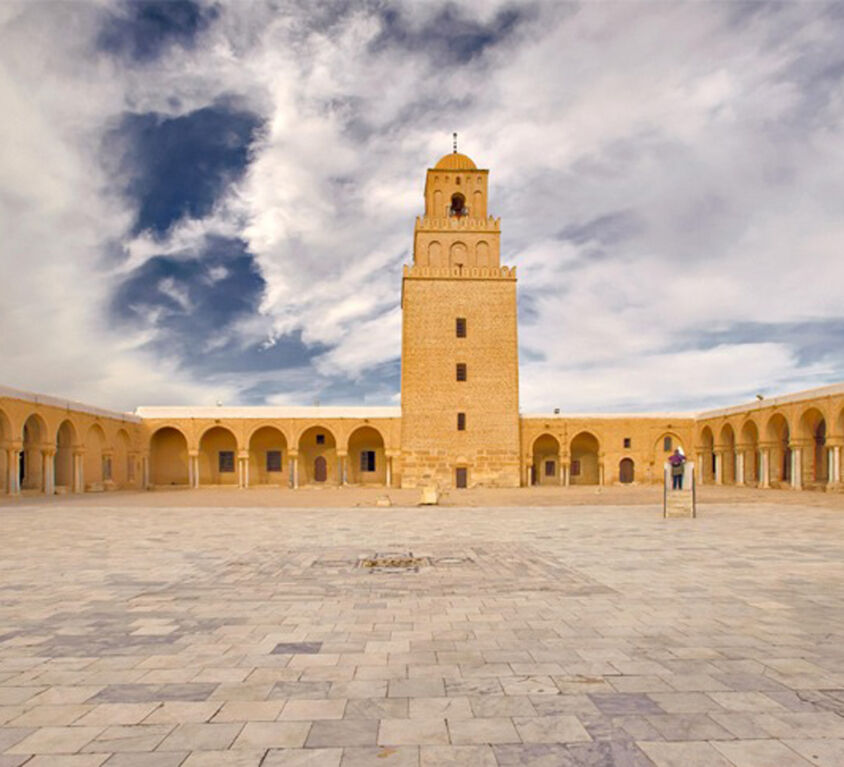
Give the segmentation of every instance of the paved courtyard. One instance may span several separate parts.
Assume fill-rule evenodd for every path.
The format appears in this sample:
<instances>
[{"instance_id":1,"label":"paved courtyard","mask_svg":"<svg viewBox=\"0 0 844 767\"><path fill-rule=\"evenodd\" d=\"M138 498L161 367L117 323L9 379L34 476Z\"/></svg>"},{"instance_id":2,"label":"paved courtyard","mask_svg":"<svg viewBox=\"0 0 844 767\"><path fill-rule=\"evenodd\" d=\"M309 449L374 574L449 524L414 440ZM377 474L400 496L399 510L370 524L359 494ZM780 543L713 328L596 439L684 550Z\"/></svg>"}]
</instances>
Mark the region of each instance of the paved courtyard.
<instances>
[{"instance_id":1,"label":"paved courtyard","mask_svg":"<svg viewBox=\"0 0 844 767\"><path fill-rule=\"evenodd\" d=\"M356 766L599 765L702 767L778 767L844 764L844 509L797 503L708 503L697 520L664 520L652 503L533 508L198 508L109 501L40 504L36 498L0 509L0 767L264 765Z\"/></svg>"}]
</instances>

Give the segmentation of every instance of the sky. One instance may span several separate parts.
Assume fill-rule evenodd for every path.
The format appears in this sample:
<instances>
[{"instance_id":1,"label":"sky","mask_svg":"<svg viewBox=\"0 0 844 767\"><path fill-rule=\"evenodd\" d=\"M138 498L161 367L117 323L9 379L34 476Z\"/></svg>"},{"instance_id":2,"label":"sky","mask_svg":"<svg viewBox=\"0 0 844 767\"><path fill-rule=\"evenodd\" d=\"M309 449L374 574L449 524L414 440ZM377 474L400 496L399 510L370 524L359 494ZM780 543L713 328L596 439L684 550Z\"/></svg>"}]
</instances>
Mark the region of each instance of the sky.
<instances>
[{"instance_id":1,"label":"sky","mask_svg":"<svg viewBox=\"0 0 844 767\"><path fill-rule=\"evenodd\" d=\"M518 267L521 411L603 412L699 410L844 381L844 5L819 3L407 1L53 2L3 0L0 17L0 384L128 411L140 405L399 405L402 265L410 262L414 217L422 212L425 170L451 149L451 131L458 131L460 150L490 171L490 211L502 220L502 262Z\"/></svg>"}]
</instances>

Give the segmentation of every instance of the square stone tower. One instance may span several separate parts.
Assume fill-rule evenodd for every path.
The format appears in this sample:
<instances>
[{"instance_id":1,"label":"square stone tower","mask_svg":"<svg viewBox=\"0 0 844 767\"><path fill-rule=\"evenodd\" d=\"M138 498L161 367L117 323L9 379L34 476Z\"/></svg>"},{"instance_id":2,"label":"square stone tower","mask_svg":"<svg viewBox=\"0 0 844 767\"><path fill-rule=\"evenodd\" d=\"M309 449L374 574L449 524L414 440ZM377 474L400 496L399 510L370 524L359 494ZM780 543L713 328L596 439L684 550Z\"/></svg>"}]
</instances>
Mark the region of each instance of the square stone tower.
<instances>
[{"instance_id":1,"label":"square stone tower","mask_svg":"<svg viewBox=\"0 0 844 767\"><path fill-rule=\"evenodd\" d=\"M442 488L481 485L515 487L520 485L517 317L515 269L500 265L500 220L487 215L488 170L478 169L472 159L456 152L443 157L427 174L425 190L425 215L416 219L412 265L404 267L402 294L403 323L401 396L402 412L402 487L414 487L436 481Z\"/></svg>"}]
</instances>

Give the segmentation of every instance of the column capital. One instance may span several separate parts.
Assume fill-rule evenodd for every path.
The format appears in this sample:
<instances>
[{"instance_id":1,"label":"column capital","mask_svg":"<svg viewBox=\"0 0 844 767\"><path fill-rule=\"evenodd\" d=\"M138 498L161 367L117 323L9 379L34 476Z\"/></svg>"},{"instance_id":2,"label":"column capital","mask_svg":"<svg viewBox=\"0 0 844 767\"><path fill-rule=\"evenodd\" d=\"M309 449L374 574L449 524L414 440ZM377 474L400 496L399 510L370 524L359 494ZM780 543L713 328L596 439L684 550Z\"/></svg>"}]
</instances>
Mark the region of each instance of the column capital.
<instances>
[{"instance_id":1,"label":"column capital","mask_svg":"<svg viewBox=\"0 0 844 767\"><path fill-rule=\"evenodd\" d=\"M240 450L237 454L238 459L248 459L249 457L249 451L247 450Z\"/></svg>"},{"instance_id":2,"label":"column capital","mask_svg":"<svg viewBox=\"0 0 844 767\"><path fill-rule=\"evenodd\" d=\"M195 458L199 456L199 449L193 450L188 449L188 457L191 458Z\"/></svg>"},{"instance_id":3,"label":"column capital","mask_svg":"<svg viewBox=\"0 0 844 767\"><path fill-rule=\"evenodd\" d=\"M288 458L293 459L297 459L299 454L299 452L297 448L292 448L288 449Z\"/></svg>"},{"instance_id":4,"label":"column capital","mask_svg":"<svg viewBox=\"0 0 844 767\"><path fill-rule=\"evenodd\" d=\"M338 458L343 458L348 457L348 450L339 449L335 451Z\"/></svg>"}]
</instances>

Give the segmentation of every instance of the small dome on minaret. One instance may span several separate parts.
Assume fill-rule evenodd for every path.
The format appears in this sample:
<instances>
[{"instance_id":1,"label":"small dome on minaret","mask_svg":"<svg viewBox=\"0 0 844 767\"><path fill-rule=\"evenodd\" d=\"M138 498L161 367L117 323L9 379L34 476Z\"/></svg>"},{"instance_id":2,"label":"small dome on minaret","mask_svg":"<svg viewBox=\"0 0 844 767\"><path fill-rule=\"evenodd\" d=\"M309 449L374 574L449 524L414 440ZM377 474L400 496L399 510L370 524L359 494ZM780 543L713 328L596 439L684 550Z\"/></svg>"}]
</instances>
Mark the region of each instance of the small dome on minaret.
<instances>
[{"instance_id":1,"label":"small dome on minaret","mask_svg":"<svg viewBox=\"0 0 844 767\"><path fill-rule=\"evenodd\" d=\"M474 170L478 168L473 161L467 156L461 153L453 152L442 157L435 165L435 169L444 170Z\"/></svg>"}]
</instances>

